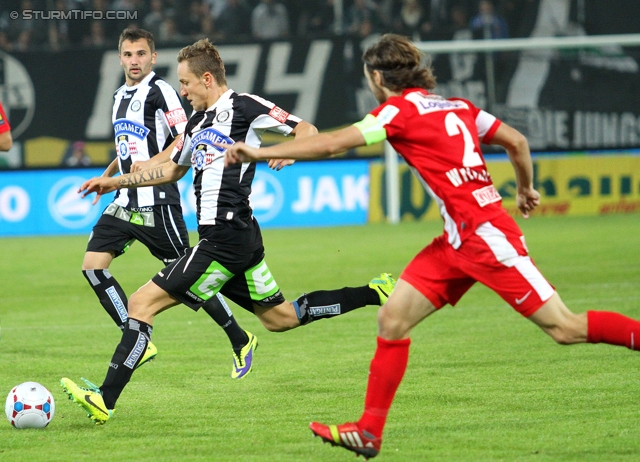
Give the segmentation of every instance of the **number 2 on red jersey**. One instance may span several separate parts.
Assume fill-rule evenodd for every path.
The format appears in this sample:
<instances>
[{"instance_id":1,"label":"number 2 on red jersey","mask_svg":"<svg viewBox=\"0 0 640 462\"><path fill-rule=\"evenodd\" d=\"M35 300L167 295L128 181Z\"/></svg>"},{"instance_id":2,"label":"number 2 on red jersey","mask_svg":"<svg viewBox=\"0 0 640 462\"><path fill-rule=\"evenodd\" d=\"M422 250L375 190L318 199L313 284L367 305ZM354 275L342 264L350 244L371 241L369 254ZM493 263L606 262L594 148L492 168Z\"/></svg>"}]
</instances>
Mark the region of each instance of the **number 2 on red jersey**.
<instances>
[{"instance_id":1,"label":"number 2 on red jersey","mask_svg":"<svg viewBox=\"0 0 640 462\"><path fill-rule=\"evenodd\" d=\"M470 131L464 123L455 112L449 112L445 117L444 121L447 134L451 137L462 134L464 145L464 151L462 161L463 167L473 167L483 165L483 161L481 156L475 149L475 144Z\"/></svg>"}]
</instances>

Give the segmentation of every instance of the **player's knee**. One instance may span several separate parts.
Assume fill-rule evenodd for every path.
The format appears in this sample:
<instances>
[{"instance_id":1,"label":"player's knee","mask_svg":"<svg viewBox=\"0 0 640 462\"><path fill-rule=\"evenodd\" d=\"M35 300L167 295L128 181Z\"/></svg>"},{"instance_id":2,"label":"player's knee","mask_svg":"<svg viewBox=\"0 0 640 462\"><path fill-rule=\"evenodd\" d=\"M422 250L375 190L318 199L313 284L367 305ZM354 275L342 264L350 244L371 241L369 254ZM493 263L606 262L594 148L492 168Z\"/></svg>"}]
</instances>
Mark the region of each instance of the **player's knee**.
<instances>
[{"instance_id":1,"label":"player's knee","mask_svg":"<svg viewBox=\"0 0 640 462\"><path fill-rule=\"evenodd\" d=\"M378 321L379 335L386 339L400 339L405 337L409 332L411 327L402 317L395 315L395 311L390 310L386 304L378 311Z\"/></svg>"},{"instance_id":2,"label":"player's knee","mask_svg":"<svg viewBox=\"0 0 640 462\"><path fill-rule=\"evenodd\" d=\"M139 319L145 315L146 315L146 305L144 302L144 298L138 290L130 296L128 303L128 310L129 316L135 319Z\"/></svg>"}]
</instances>

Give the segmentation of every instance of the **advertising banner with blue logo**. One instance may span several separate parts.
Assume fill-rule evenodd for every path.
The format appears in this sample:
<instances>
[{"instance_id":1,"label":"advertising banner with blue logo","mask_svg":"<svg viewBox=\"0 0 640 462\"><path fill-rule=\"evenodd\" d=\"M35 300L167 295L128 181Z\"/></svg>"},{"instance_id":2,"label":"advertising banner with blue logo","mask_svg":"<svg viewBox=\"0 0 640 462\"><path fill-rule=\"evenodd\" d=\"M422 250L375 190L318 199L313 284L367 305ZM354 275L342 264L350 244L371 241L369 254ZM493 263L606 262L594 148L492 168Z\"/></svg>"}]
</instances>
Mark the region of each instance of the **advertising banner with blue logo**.
<instances>
[{"instance_id":1,"label":"advertising banner with blue logo","mask_svg":"<svg viewBox=\"0 0 640 462\"><path fill-rule=\"evenodd\" d=\"M250 200L256 217L263 228L350 225L366 223L369 205L369 162L364 160L348 161L300 162L279 171L270 170L265 163L260 163L257 168ZM106 206L113 198L113 193L102 197L97 205L91 206L95 194L83 199L77 192L83 182L102 173L102 169L81 169L10 172L0 172L0 236L52 235L67 234L88 234ZM179 183L185 219L190 230L196 230L196 208L190 171Z\"/></svg>"}]
</instances>

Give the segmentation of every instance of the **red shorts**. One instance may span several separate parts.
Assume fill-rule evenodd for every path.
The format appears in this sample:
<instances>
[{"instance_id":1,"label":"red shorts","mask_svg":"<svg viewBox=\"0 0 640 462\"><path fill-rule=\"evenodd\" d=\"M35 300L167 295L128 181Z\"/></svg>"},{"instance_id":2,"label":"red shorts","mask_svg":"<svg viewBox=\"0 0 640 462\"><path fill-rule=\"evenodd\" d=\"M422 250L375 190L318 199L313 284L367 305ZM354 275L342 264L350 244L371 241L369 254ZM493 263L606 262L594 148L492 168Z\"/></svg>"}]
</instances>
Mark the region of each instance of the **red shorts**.
<instances>
[{"instance_id":1,"label":"red shorts","mask_svg":"<svg viewBox=\"0 0 640 462\"><path fill-rule=\"evenodd\" d=\"M554 287L548 283L529 256L522 233L513 219L505 214L479 226L474 234L464 241L458 249L454 249L447 241L446 234L436 238L413 259L405 269L400 277L418 290L438 309L448 303L454 306L476 281L480 282L493 290L523 316L529 317L547 301L555 292Z\"/></svg>"}]
</instances>

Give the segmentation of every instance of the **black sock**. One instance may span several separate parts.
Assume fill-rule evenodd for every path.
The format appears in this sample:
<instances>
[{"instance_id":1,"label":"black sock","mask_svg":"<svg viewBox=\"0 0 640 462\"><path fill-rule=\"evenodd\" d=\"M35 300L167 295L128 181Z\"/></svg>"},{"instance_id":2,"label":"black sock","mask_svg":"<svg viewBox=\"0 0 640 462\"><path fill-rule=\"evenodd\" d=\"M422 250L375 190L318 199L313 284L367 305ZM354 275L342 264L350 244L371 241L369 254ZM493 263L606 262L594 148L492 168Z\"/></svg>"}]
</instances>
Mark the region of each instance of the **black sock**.
<instances>
[{"instance_id":1,"label":"black sock","mask_svg":"<svg viewBox=\"0 0 640 462\"><path fill-rule=\"evenodd\" d=\"M95 269L93 270L83 270L82 273L89 282L98 297L99 301L110 316L120 329L124 329L124 325L128 317L127 308L128 298L115 278L113 278L108 269Z\"/></svg>"},{"instance_id":2,"label":"black sock","mask_svg":"<svg viewBox=\"0 0 640 462\"><path fill-rule=\"evenodd\" d=\"M239 325L235 319L230 309L223 298L219 293L215 297L211 297L202 307L207 314L224 330L228 337L235 352L239 354L240 350L248 343L249 339L247 334Z\"/></svg>"},{"instance_id":3,"label":"black sock","mask_svg":"<svg viewBox=\"0 0 640 462\"><path fill-rule=\"evenodd\" d=\"M367 305L380 305L380 298L376 291L368 286L363 286L355 288L346 287L338 290L322 291L315 291L308 294L304 294L293 302L299 320L301 325L307 324L316 320L337 316Z\"/></svg>"},{"instance_id":4,"label":"black sock","mask_svg":"<svg viewBox=\"0 0 640 462\"><path fill-rule=\"evenodd\" d=\"M102 393L105 404L108 409L113 409L122 391L129 381L135 368L145 353L152 332L152 328L149 324L130 318L129 318L124 328L121 340L114 353L105 379L100 389Z\"/></svg>"}]
</instances>

